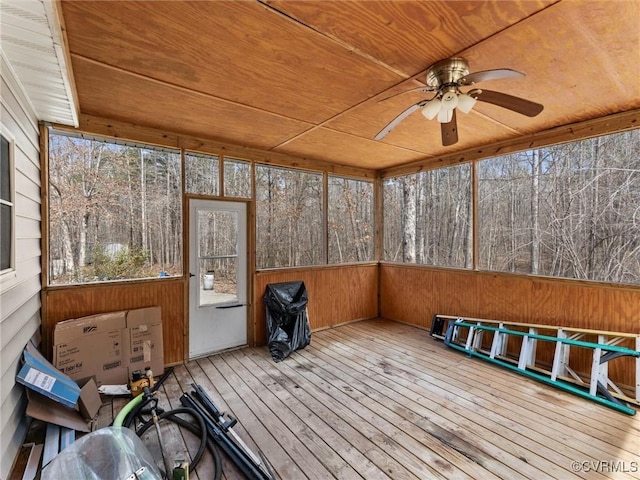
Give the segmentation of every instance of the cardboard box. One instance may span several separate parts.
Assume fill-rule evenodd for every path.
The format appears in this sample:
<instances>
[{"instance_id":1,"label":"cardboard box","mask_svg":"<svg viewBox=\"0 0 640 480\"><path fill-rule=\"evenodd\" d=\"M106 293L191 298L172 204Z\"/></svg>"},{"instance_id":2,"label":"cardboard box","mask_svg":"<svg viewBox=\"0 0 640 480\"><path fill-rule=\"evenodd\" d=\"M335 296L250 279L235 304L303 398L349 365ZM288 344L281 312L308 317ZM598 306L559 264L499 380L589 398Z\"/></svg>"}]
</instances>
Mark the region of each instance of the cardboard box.
<instances>
[{"instance_id":1,"label":"cardboard box","mask_svg":"<svg viewBox=\"0 0 640 480\"><path fill-rule=\"evenodd\" d=\"M127 314L127 329L124 341L124 350L125 354L124 363L128 370L130 379L132 371L139 370L144 371L145 367L150 367L155 375L161 375L164 369L161 307L149 307L141 309L129 310Z\"/></svg>"},{"instance_id":2,"label":"cardboard box","mask_svg":"<svg viewBox=\"0 0 640 480\"><path fill-rule=\"evenodd\" d=\"M29 342L23 352L23 365L18 373L16 377L16 381L37 392L44 396L49 398L68 407L74 407L80 396L80 387L70 378L55 368L40 354L33 343Z\"/></svg>"},{"instance_id":3,"label":"cardboard box","mask_svg":"<svg viewBox=\"0 0 640 480\"><path fill-rule=\"evenodd\" d=\"M132 371L150 367L156 376L162 374L164 366L161 307L149 307L140 309L105 313L61 322L56 325L54 332L54 365L74 380L78 381L91 377L95 377L97 385L120 385L128 383Z\"/></svg>"},{"instance_id":4,"label":"cardboard box","mask_svg":"<svg viewBox=\"0 0 640 480\"><path fill-rule=\"evenodd\" d=\"M54 365L74 380L78 380L94 377L98 386L104 384L118 384L127 383L127 369L124 365L122 356L123 342L126 326L126 311L94 315L61 322L56 325L54 332Z\"/></svg>"},{"instance_id":5,"label":"cardboard box","mask_svg":"<svg viewBox=\"0 0 640 480\"><path fill-rule=\"evenodd\" d=\"M80 396L78 402L77 409L64 406L36 392L27 389L27 394L28 402L26 412L27 415L33 418L83 432L91 432L92 420L97 414L102 404L94 378L84 384L80 390Z\"/></svg>"},{"instance_id":6,"label":"cardboard box","mask_svg":"<svg viewBox=\"0 0 640 480\"><path fill-rule=\"evenodd\" d=\"M102 400L99 393L97 385L94 378L90 378L81 388L81 391L78 403L78 408L79 412L84 419L89 420L93 419L97 414L102 404Z\"/></svg>"}]
</instances>

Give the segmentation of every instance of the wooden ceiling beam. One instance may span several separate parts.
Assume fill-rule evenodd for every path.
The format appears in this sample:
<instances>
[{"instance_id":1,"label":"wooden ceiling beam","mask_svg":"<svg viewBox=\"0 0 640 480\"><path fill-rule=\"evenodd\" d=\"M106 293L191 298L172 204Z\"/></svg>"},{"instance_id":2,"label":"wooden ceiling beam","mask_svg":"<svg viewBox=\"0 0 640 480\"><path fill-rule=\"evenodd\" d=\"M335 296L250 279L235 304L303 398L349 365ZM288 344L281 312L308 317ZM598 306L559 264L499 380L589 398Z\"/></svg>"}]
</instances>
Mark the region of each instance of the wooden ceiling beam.
<instances>
[{"instance_id":1,"label":"wooden ceiling beam","mask_svg":"<svg viewBox=\"0 0 640 480\"><path fill-rule=\"evenodd\" d=\"M429 157L400 166L379 171L381 178L395 177L478 160L526 150L590 138L602 135L640 128L640 109L635 109L599 118L562 126L484 146L472 148L447 155L435 157Z\"/></svg>"}]
</instances>

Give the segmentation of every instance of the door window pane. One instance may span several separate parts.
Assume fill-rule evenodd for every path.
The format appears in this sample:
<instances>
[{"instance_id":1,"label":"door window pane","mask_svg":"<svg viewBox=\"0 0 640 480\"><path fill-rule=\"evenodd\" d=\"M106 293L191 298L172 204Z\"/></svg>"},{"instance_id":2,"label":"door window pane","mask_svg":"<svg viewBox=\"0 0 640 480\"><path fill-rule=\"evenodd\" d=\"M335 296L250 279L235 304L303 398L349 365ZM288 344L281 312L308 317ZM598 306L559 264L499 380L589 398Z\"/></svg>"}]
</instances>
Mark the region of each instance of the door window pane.
<instances>
[{"instance_id":1,"label":"door window pane","mask_svg":"<svg viewBox=\"0 0 640 480\"><path fill-rule=\"evenodd\" d=\"M237 212L217 210L199 210L197 214L198 236L198 258L200 273L200 285L199 306L237 301L238 257L238 216Z\"/></svg>"}]
</instances>

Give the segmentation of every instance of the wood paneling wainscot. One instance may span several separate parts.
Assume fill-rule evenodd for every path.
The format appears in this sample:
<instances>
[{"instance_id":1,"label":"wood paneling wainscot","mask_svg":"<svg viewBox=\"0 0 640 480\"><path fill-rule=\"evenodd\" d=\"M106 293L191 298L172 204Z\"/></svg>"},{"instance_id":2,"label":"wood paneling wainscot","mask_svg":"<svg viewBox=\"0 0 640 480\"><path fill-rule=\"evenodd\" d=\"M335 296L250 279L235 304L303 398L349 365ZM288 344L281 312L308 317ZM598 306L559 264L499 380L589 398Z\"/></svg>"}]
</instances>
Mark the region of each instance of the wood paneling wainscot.
<instances>
[{"instance_id":1,"label":"wood paneling wainscot","mask_svg":"<svg viewBox=\"0 0 640 480\"><path fill-rule=\"evenodd\" d=\"M640 333L640 288L627 286L618 287L597 283L509 274L441 269L413 265L381 264L380 279L381 313L382 317L430 329L433 314L438 314L562 326L618 332ZM633 385L635 381L633 364L629 358L611 362L609 373L611 378L625 385ZM577 357L578 364L573 366L574 370L589 373L591 356ZM550 345L538 345L550 349Z\"/></svg>"},{"instance_id":2,"label":"wood paneling wainscot","mask_svg":"<svg viewBox=\"0 0 640 480\"><path fill-rule=\"evenodd\" d=\"M138 282L111 284L87 285L48 289L43 292L43 330L44 350L51 358L54 326L59 321L112 311L125 310L160 305L162 312L164 360L166 365L182 363L184 359L184 337L185 333L184 310L184 279L179 279L154 280Z\"/></svg>"},{"instance_id":3,"label":"wood paneling wainscot","mask_svg":"<svg viewBox=\"0 0 640 480\"><path fill-rule=\"evenodd\" d=\"M357 320L377 317L378 268L377 264L359 264L355 265L328 266L260 271L254 275L254 321L255 345L267 344L265 308L263 298L268 284L302 280L305 284L309 296L308 315L312 331L335 326Z\"/></svg>"}]
</instances>

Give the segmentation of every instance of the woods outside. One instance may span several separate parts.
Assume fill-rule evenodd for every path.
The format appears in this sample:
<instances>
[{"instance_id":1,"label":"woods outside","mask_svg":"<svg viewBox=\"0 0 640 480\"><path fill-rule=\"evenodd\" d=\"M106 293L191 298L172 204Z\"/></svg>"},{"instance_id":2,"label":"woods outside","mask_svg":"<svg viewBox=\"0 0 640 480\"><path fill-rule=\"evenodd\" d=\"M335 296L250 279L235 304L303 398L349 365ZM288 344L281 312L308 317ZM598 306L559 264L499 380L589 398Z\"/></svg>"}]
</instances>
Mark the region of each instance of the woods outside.
<instances>
[{"instance_id":1,"label":"woods outside","mask_svg":"<svg viewBox=\"0 0 640 480\"><path fill-rule=\"evenodd\" d=\"M635 284L640 283L640 131L634 130L616 134L483 160L477 163L478 203L478 269ZM386 180L384 187L385 221L384 260L464 268L471 268L473 252L471 164L456 166Z\"/></svg>"},{"instance_id":2,"label":"woods outside","mask_svg":"<svg viewBox=\"0 0 640 480\"><path fill-rule=\"evenodd\" d=\"M479 161L475 164L477 181L478 269L635 284L640 284L640 130L632 131ZM50 222L50 277L52 285L182 274L182 189L180 152L171 150L122 145L52 134L50 140L49 190ZM373 261L373 182L328 175L326 183L327 226L324 222L325 182L321 173L256 164L253 170L249 161L189 153L185 155L185 193L222 197L250 199L255 188L256 216L256 268L266 268ZM472 163L384 180L384 260L461 268L473 268L473 206ZM211 245L228 242L224 228L211 229ZM225 182L220 189L220 168Z\"/></svg>"}]
</instances>

